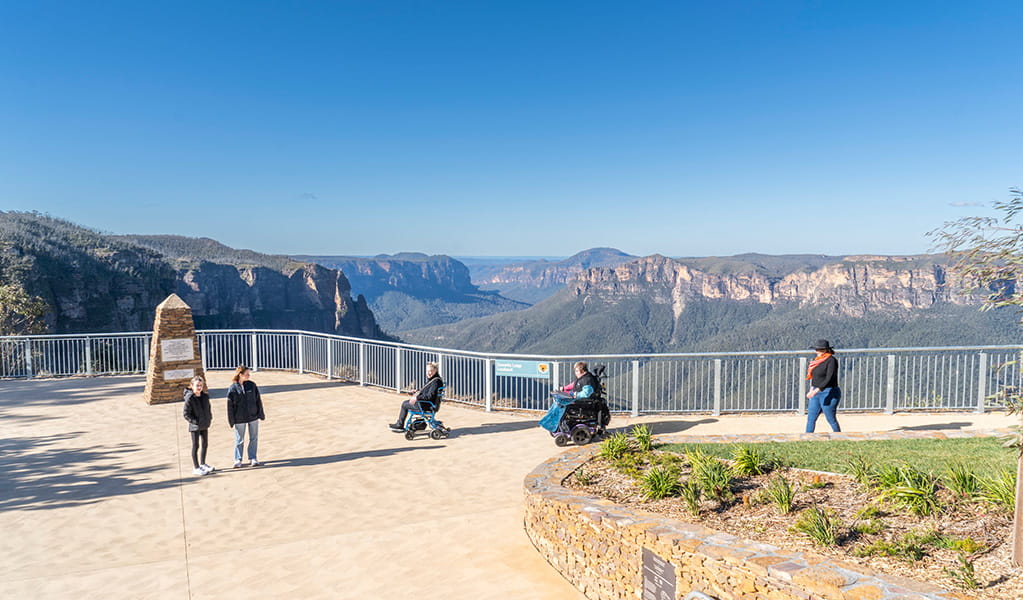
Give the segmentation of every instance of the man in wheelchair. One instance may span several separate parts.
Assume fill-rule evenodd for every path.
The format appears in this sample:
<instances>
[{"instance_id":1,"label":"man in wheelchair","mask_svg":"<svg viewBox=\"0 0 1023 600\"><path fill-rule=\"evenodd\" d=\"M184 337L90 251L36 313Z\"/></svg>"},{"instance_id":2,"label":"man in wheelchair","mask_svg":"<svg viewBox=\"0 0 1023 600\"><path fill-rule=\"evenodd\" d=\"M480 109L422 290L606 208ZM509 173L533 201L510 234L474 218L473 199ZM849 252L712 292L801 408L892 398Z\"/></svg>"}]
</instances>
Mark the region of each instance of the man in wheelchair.
<instances>
[{"instance_id":1,"label":"man in wheelchair","mask_svg":"<svg viewBox=\"0 0 1023 600\"><path fill-rule=\"evenodd\" d=\"M426 366L426 374L428 379L425 385L413 394L413 398L402 402L397 422L388 425L392 432L401 433L405 431L405 423L410 411L419 412L424 411L435 412L439 406L443 385L443 381L439 375L437 363L429 362Z\"/></svg>"}]
</instances>

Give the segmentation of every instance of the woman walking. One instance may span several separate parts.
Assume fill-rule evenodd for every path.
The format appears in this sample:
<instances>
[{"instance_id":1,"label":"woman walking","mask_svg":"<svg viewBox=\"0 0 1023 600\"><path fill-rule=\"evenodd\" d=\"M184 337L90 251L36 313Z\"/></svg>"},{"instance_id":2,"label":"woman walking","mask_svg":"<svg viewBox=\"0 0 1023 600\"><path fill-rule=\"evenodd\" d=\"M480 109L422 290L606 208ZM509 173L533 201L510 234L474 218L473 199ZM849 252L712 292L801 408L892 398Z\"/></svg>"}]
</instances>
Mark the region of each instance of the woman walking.
<instances>
[{"instance_id":1,"label":"woman walking","mask_svg":"<svg viewBox=\"0 0 1023 600\"><path fill-rule=\"evenodd\" d=\"M821 339L816 341L813 347L817 354L813 361L809 364L806 379L811 381L811 388L807 395L808 403L806 433L814 432L817 420L822 412L834 432L841 431L836 415L838 405L841 398L841 392L838 382L838 362L834 355L834 351L828 340Z\"/></svg>"},{"instance_id":2,"label":"woman walking","mask_svg":"<svg viewBox=\"0 0 1023 600\"><path fill-rule=\"evenodd\" d=\"M227 410L229 422L234 429L235 441L234 457L235 459L234 468L243 467L242 459L245 434L247 429L249 441L247 454L250 466L257 466L261 464L257 458L259 420L264 420L265 416L260 394L257 385L250 380L251 374L249 368L241 364L236 370L228 391Z\"/></svg>"},{"instance_id":3,"label":"woman walking","mask_svg":"<svg viewBox=\"0 0 1023 600\"><path fill-rule=\"evenodd\" d=\"M214 467L210 466L206 463L208 444L208 430L212 421L212 413L209 396L203 377L197 376L192 378L190 386L184 390L184 401L183 416L188 423L191 436L191 456L194 468L193 475L206 475L214 471Z\"/></svg>"}]
</instances>

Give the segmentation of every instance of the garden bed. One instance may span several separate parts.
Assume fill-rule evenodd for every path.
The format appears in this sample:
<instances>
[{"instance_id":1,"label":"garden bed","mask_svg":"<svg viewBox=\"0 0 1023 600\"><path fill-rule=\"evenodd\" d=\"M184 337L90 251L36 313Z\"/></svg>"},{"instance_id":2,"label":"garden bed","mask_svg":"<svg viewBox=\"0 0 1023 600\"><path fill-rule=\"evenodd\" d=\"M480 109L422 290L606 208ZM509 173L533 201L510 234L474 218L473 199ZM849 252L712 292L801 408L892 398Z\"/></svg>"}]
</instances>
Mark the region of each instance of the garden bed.
<instances>
[{"instance_id":1,"label":"garden bed","mask_svg":"<svg viewBox=\"0 0 1023 600\"><path fill-rule=\"evenodd\" d=\"M600 455L579 468L564 482L564 486L630 506L795 551L806 551L838 558L863 570L898 575L965 592L978 599L1009 600L1023 599L1023 577L1011 564L1011 499L1005 497L1013 481L998 481L998 477L972 477L969 469L961 470L961 481L951 481L946 473L931 475L899 462L870 464L863 460L856 470L863 483L851 476L771 466L772 457L748 448L726 464L693 446L688 453L651 449L641 452L642 441L621 436L604 441ZM770 471L763 474L749 474L750 463ZM792 509L785 513L780 507L790 497ZM748 467L740 476L736 465Z\"/></svg>"}]
</instances>

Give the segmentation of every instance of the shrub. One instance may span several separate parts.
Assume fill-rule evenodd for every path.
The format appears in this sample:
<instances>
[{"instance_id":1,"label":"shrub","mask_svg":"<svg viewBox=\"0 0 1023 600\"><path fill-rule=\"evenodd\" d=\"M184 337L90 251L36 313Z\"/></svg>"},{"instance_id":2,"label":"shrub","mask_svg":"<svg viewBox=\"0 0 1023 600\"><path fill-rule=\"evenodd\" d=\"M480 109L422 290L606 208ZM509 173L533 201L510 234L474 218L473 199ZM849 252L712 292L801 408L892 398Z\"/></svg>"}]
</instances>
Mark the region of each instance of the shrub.
<instances>
[{"instance_id":1,"label":"shrub","mask_svg":"<svg viewBox=\"0 0 1023 600\"><path fill-rule=\"evenodd\" d=\"M802 512L792 528L796 532L804 535L816 543L823 546L831 546L837 544L840 521L834 514L818 507L814 506Z\"/></svg>"},{"instance_id":2,"label":"shrub","mask_svg":"<svg viewBox=\"0 0 1023 600\"><path fill-rule=\"evenodd\" d=\"M862 455L856 455L847 461L846 466L846 470L856 481L862 485L870 485L875 474L876 466L874 462Z\"/></svg>"},{"instance_id":3,"label":"shrub","mask_svg":"<svg viewBox=\"0 0 1023 600\"><path fill-rule=\"evenodd\" d=\"M969 498L973 498L980 490L980 482L975 472L967 466L962 464L954 464L949 466L944 475L943 480L944 485L954 494L958 497Z\"/></svg>"},{"instance_id":4,"label":"shrub","mask_svg":"<svg viewBox=\"0 0 1023 600\"><path fill-rule=\"evenodd\" d=\"M628 436L623 432L618 432L608 437L601 443L599 455L603 458L610 460L616 460L633 451L632 443Z\"/></svg>"},{"instance_id":5,"label":"shrub","mask_svg":"<svg viewBox=\"0 0 1023 600\"><path fill-rule=\"evenodd\" d=\"M795 491L791 484L784 476L778 475L769 482L764 490L769 500L773 503L780 513L787 514L793 510Z\"/></svg>"},{"instance_id":6,"label":"shrub","mask_svg":"<svg viewBox=\"0 0 1023 600\"><path fill-rule=\"evenodd\" d=\"M772 469L774 461L760 448L756 446L746 445L741 445L736 447L733 457L732 469L735 474L741 477L760 475L768 472Z\"/></svg>"},{"instance_id":7,"label":"shrub","mask_svg":"<svg viewBox=\"0 0 1023 600\"><path fill-rule=\"evenodd\" d=\"M886 499L918 516L924 516L932 514L937 510L940 504L937 493L938 489L937 482L933 476L906 465L895 465L890 468L882 468L879 472L880 477L879 482L882 489L882 498Z\"/></svg>"},{"instance_id":8,"label":"shrub","mask_svg":"<svg viewBox=\"0 0 1023 600\"><path fill-rule=\"evenodd\" d=\"M588 472L583 468L581 467L574 473L573 478L577 484L583 486L587 486L593 483L597 479L593 474Z\"/></svg>"},{"instance_id":9,"label":"shrub","mask_svg":"<svg viewBox=\"0 0 1023 600\"><path fill-rule=\"evenodd\" d=\"M633 427L631 434L641 452L650 452L653 448L652 433L648 426L644 424L640 424Z\"/></svg>"},{"instance_id":10,"label":"shrub","mask_svg":"<svg viewBox=\"0 0 1023 600\"><path fill-rule=\"evenodd\" d=\"M734 497L731 491L732 479L727 464L710 456L707 460L693 464L692 477L706 496L722 503L730 502Z\"/></svg>"},{"instance_id":11,"label":"shrub","mask_svg":"<svg viewBox=\"0 0 1023 600\"><path fill-rule=\"evenodd\" d=\"M1006 469L997 475L989 478L984 478L980 480L980 484L981 492L979 497L983 500L1010 512L1015 511L1016 472L1012 470Z\"/></svg>"},{"instance_id":12,"label":"shrub","mask_svg":"<svg viewBox=\"0 0 1023 600\"><path fill-rule=\"evenodd\" d=\"M655 466L646 473L640 481L640 487L643 492L645 498L649 500L657 500L672 496L677 494L680 486L679 481L679 469L668 466Z\"/></svg>"},{"instance_id":13,"label":"shrub","mask_svg":"<svg viewBox=\"0 0 1023 600\"><path fill-rule=\"evenodd\" d=\"M975 571L973 563L964 553L959 553L957 560L957 565L953 568L945 567L944 571L955 583L959 588L971 590L980 588L980 584L975 575Z\"/></svg>"},{"instance_id":14,"label":"shrub","mask_svg":"<svg viewBox=\"0 0 1023 600\"><path fill-rule=\"evenodd\" d=\"M700 509L700 500L701 494L700 487L691 478L679 486L679 494L683 500L688 511L695 516L699 515Z\"/></svg>"},{"instance_id":15,"label":"shrub","mask_svg":"<svg viewBox=\"0 0 1023 600\"><path fill-rule=\"evenodd\" d=\"M936 544L941 537L934 531L926 532L909 532L891 541L881 540L858 549L852 553L857 556L870 556L874 555L895 556L903 558L911 562L919 561L927 555L927 546Z\"/></svg>"}]
</instances>

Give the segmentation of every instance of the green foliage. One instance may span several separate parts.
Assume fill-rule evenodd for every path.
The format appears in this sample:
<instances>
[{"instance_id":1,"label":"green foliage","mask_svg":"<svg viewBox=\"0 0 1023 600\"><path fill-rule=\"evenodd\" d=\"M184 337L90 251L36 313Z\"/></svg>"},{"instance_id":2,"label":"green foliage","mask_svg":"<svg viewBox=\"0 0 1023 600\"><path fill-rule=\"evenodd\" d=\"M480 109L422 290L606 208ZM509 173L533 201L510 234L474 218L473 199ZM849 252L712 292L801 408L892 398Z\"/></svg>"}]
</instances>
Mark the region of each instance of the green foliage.
<instances>
[{"instance_id":1,"label":"green foliage","mask_svg":"<svg viewBox=\"0 0 1023 600\"><path fill-rule=\"evenodd\" d=\"M765 494L781 514L787 514L791 512L794 506L795 490L789 481L783 475L778 475L770 480L764 490Z\"/></svg>"},{"instance_id":2,"label":"green foliage","mask_svg":"<svg viewBox=\"0 0 1023 600\"><path fill-rule=\"evenodd\" d=\"M934 530L918 532L914 531L907 532L893 540L879 540L854 550L853 554L857 556L869 556L878 555L899 557L911 562L922 560L928 553L928 547L936 545L941 538Z\"/></svg>"},{"instance_id":3,"label":"green foliage","mask_svg":"<svg viewBox=\"0 0 1023 600\"><path fill-rule=\"evenodd\" d=\"M680 472L676 467L658 465L652 468L644 475L640 481L640 487L646 499L651 500L656 500L676 495L680 487L679 478Z\"/></svg>"},{"instance_id":4,"label":"green foliage","mask_svg":"<svg viewBox=\"0 0 1023 600\"><path fill-rule=\"evenodd\" d=\"M908 465L896 465L883 466L878 472L877 484L881 489L881 497L892 502L918 516L932 515L939 507L938 489L936 479L931 475L920 471Z\"/></svg>"},{"instance_id":5,"label":"green foliage","mask_svg":"<svg viewBox=\"0 0 1023 600\"><path fill-rule=\"evenodd\" d=\"M634 451L633 445L627 434L623 432L617 432L601 441L599 456L608 460L617 460Z\"/></svg>"},{"instance_id":6,"label":"green foliage","mask_svg":"<svg viewBox=\"0 0 1023 600\"><path fill-rule=\"evenodd\" d=\"M944 567L945 574L951 578L956 585L962 589L971 590L980 588L980 582L976 579L975 570L973 563L966 554L961 552L957 557L957 564L954 568Z\"/></svg>"},{"instance_id":7,"label":"green foliage","mask_svg":"<svg viewBox=\"0 0 1023 600\"><path fill-rule=\"evenodd\" d=\"M732 470L737 476L744 477L759 475L769 472L773 467L775 461L767 455L761 446L747 445L741 445L736 447L733 457Z\"/></svg>"},{"instance_id":8,"label":"green foliage","mask_svg":"<svg viewBox=\"0 0 1023 600\"><path fill-rule=\"evenodd\" d=\"M705 458L692 463L692 478L700 488L706 497L722 503L730 502L735 498L731 491L732 479L728 466L723 462L714 458Z\"/></svg>"},{"instance_id":9,"label":"green foliage","mask_svg":"<svg viewBox=\"0 0 1023 600\"><path fill-rule=\"evenodd\" d=\"M49 306L43 299L36 296L30 296L21 286L12 284L0 285L0 336L42 334L47 332L45 317L49 310Z\"/></svg>"},{"instance_id":10,"label":"green foliage","mask_svg":"<svg viewBox=\"0 0 1023 600\"><path fill-rule=\"evenodd\" d=\"M793 525L792 530L805 536L821 546L832 546L837 544L841 523L837 516L831 511L814 506L803 511Z\"/></svg>"},{"instance_id":11,"label":"green foliage","mask_svg":"<svg viewBox=\"0 0 1023 600\"><path fill-rule=\"evenodd\" d=\"M690 479L681 484L678 491L688 511L694 516L698 516L700 512L700 504L701 492L700 487L694 480Z\"/></svg>"},{"instance_id":12,"label":"green foliage","mask_svg":"<svg viewBox=\"0 0 1023 600\"><path fill-rule=\"evenodd\" d=\"M845 464L845 472L852 476L856 481L862 485L869 485L874 477L876 467L876 463L869 458L863 455L858 454L851 457Z\"/></svg>"},{"instance_id":13,"label":"green foliage","mask_svg":"<svg viewBox=\"0 0 1023 600\"><path fill-rule=\"evenodd\" d=\"M643 424L635 425L631 432L632 437L635 441L638 448L641 452L650 452L653 448L653 441L651 431L647 425Z\"/></svg>"},{"instance_id":14,"label":"green foliage","mask_svg":"<svg viewBox=\"0 0 1023 600\"><path fill-rule=\"evenodd\" d=\"M943 485L949 489L952 493L961 498L972 498L977 495L980 489L980 482L974 470L965 464L961 463L954 463L948 467L942 479Z\"/></svg>"},{"instance_id":15,"label":"green foliage","mask_svg":"<svg viewBox=\"0 0 1023 600\"><path fill-rule=\"evenodd\" d=\"M982 478L980 482L981 491L978 497L1008 512L1015 511L1017 475L1015 470L1006 469L994 476Z\"/></svg>"},{"instance_id":16,"label":"green foliage","mask_svg":"<svg viewBox=\"0 0 1023 600\"><path fill-rule=\"evenodd\" d=\"M578 485L584 486L588 486L596 481L596 476L586 470L582 466L573 474L573 478Z\"/></svg>"}]
</instances>

